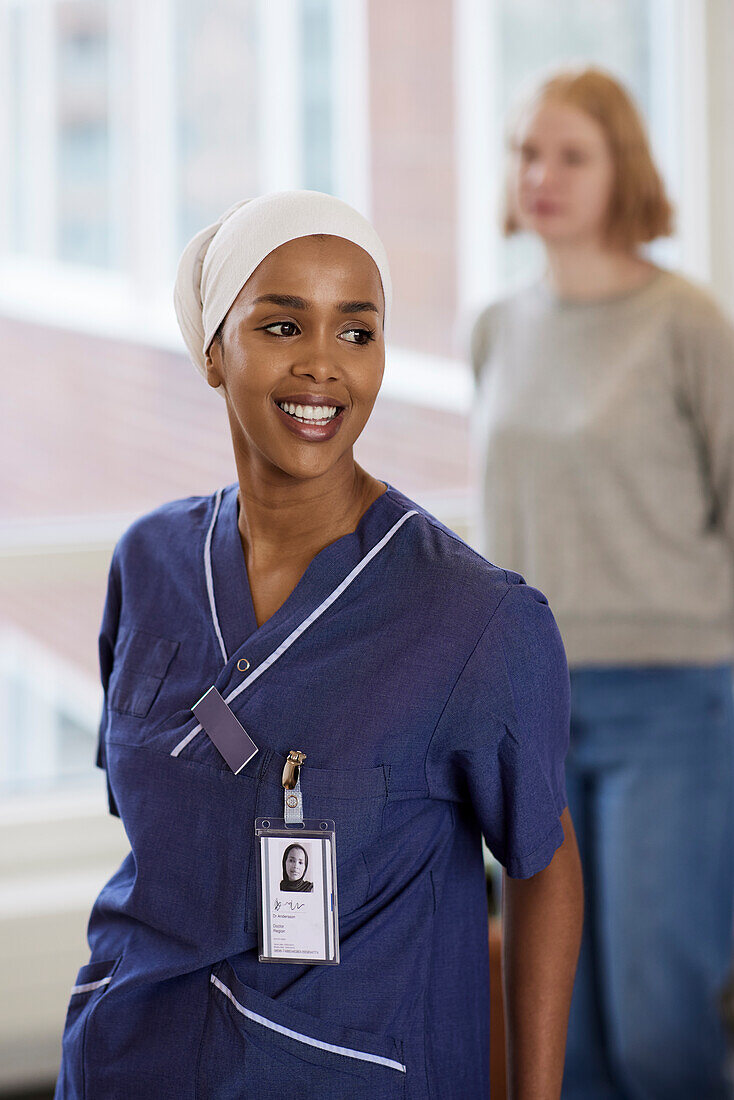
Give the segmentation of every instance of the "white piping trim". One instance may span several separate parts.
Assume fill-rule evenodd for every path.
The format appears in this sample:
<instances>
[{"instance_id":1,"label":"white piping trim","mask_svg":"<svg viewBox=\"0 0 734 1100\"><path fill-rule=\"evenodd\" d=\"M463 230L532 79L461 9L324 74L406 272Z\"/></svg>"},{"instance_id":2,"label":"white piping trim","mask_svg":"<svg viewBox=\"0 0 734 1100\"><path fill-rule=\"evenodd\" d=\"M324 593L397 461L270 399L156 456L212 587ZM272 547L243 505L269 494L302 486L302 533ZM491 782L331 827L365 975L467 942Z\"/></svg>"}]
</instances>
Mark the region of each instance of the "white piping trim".
<instances>
[{"instance_id":1,"label":"white piping trim","mask_svg":"<svg viewBox=\"0 0 734 1100\"><path fill-rule=\"evenodd\" d=\"M217 612L214 591L211 552L211 546L214 528L222 499L222 488L216 492L212 517L205 541L204 552L204 565L207 589L213 625L225 665L227 663L228 657L219 622Z\"/></svg>"},{"instance_id":2,"label":"white piping trim","mask_svg":"<svg viewBox=\"0 0 734 1100\"><path fill-rule=\"evenodd\" d=\"M397 1061L377 1055L324 1042L282 1026L242 1006L236 999L229 988L224 985L215 975L211 973L210 980L231 1002L240 1013L252 1021L283 1035L310 1046L353 1059L378 1064L403 1073L407 1073L405 1065Z\"/></svg>"},{"instance_id":3,"label":"white piping trim","mask_svg":"<svg viewBox=\"0 0 734 1100\"><path fill-rule=\"evenodd\" d=\"M97 981L79 985L72 987L71 994L72 995L88 992L106 985L111 981L111 975Z\"/></svg>"},{"instance_id":4,"label":"white piping trim","mask_svg":"<svg viewBox=\"0 0 734 1100\"><path fill-rule=\"evenodd\" d=\"M414 509L405 513L321 604L282 642L280 646L232 691L226 697L224 701L228 704L242 692L275 662L328 608L342 593L365 567L388 542L408 518L419 513ZM201 724L197 724L171 751L170 755L176 757L202 729Z\"/></svg>"}]
</instances>

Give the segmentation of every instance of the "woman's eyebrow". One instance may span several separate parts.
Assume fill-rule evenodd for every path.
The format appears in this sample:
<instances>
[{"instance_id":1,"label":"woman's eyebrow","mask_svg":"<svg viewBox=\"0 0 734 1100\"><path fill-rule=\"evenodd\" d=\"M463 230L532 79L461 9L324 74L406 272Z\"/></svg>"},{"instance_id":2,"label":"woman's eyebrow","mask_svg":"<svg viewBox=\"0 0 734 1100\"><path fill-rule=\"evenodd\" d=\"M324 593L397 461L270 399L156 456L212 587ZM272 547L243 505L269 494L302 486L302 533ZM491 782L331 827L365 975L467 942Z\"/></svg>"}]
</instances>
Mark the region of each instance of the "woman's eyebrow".
<instances>
[{"instance_id":1,"label":"woman's eyebrow","mask_svg":"<svg viewBox=\"0 0 734 1100\"><path fill-rule=\"evenodd\" d=\"M305 310L309 309L311 303L302 297L285 294L270 293L259 296L255 299L253 305L265 302L292 309ZM378 308L373 302L366 300L350 300L337 303L338 312L347 313L370 311L379 312Z\"/></svg>"}]
</instances>

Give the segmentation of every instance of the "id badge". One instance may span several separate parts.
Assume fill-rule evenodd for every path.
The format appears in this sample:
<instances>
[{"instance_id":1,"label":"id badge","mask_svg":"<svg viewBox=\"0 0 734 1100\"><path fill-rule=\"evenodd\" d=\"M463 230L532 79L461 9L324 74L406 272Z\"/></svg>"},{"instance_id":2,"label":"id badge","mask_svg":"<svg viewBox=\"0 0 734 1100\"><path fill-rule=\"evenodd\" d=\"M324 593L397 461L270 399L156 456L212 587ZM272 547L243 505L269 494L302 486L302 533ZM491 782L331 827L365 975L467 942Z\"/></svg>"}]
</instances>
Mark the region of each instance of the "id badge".
<instances>
[{"instance_id":1,"label":"id badge","mask_svg":"<svg viewBox=\"0 0 734 1100\"><path fill-rule=\"evenodd\" d=\"M283 962L334 965L339 963L339 944L334 821L304 821L302 826L287 826L284 819L259 818L255 823L260 862L259 891L260 897L259 960L263 962Z\"/></svg>"}]
</instances>

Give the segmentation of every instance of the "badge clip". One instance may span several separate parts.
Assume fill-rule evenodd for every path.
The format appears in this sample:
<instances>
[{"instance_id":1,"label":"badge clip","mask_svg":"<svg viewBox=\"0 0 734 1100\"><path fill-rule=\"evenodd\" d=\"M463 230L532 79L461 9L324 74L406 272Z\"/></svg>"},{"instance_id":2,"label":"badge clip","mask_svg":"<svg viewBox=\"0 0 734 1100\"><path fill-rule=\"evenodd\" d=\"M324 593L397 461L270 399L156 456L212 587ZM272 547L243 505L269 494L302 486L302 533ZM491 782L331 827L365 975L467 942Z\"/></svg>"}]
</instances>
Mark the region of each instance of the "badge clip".
<instances>
[{"instance_id":1,"label":"badge clip","mask_svg":"<svg viewBox=\"0 0 734 1100\"><path fill-rule=\"evenodd\" d=\"M290 750L283 769L282 778L282 786L287 790L291 790L295 788L300 778L300 768L306 758L306 754L298 750Z\"/></svg>"},{"instance_id":2,"label":"badge clip","mask_svg":"<svg viewBox=\"0 0 734 1100\"><path fill-rule=\"evenodd\" d=\"M298 750L290 750L283 769L282 778L282 785L284 789L284 819L287 825L303 826L303 807L300 783L300 769L306 758L306 754Z\"/></svg>"}]
</instances>

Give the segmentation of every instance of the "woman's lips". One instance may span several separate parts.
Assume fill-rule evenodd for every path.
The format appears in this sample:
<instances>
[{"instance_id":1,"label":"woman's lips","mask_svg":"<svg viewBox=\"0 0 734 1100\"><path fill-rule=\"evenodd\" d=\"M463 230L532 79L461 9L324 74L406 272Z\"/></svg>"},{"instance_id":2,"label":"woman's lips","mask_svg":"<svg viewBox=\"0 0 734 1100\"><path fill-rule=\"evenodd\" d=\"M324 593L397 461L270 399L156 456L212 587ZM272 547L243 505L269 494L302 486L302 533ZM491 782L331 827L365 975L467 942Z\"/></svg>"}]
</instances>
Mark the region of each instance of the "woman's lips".
<instances>
[{"instance_id":1,"label":"woman's lips","mask_svg":"<svg viewBox=\"0 0 734 1100\"><path fill-rule=\"evenodd\" d=\"M314 421L303 423L295 419L281 408L277 403L273 402L277 414L292 433L304 440L317 442L331 439L339 430L344 418L345 408L341 408L337 414L330 420L324 422Z\"/></svg>"},{"instance_id":2,"label":"woman's lips","mask_svg":"<svg viewBox=\"0 0 734 1100\"><path fill-rule=\"evenodd\" d=\"M562 208L559 204L550 202L546 200L536 200L532 207L533 212L537 215L544 216L553 216L562 213Z\"/></svg>"}]
</instances>

